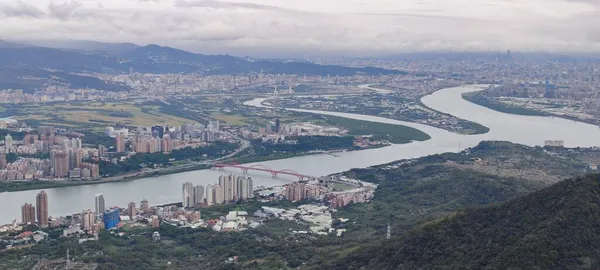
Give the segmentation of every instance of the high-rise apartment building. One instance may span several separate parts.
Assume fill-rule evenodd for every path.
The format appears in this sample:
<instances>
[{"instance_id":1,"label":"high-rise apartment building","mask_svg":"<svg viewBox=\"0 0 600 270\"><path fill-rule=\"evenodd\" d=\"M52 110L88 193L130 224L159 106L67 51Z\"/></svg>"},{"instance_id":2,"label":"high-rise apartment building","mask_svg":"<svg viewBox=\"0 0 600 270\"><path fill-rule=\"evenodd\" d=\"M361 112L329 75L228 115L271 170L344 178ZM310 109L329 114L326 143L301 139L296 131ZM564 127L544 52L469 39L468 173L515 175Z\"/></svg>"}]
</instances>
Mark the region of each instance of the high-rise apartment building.
<instances>
[{"instance_id":1,"label":"high-rise apartment building","mask_svg":"<svg viewBox=\"0 0 600 270\"><path fill-rule=\"evenodd\" d=\"M91 231L94 223L94 215L91 210L87 210L82 212L82 229L85 231Z\"/></svg>"},{"instance_id":2,"label":"high-rise apartment building","mask_svg":"<svg viewBox=\"0 0 600 270\"><path fill-rule=\"evenodd\" d=\"M95 197L95 212L98 216L99 215L105 212L106 208L105 205L105 201L103 195L104 194L96 194Z\"/></svg>"},{"instance_id":3,"label":"high-rise apartment building","mask_svg":"<svg viewBox=\"0 0 600 270\"><path fill-rule=\"evenodd\" d=\"M206 204L210 206L215 204L214 194L215 196L214 185L208 185L206 189Z\"/></svg>"},{"instance_id":4,"label":"high-rise apartment building","mask_svg":"<svg viewBox=\"0 0 600 270\"><path fill-rule=\"evenodd\" d=\"M134 202L130 202L128 205L128 212L131 219L132 217L132 219L137 215L137 211L136 206Z\"/></svg>"},{"instance_id":5,"label":"high-rise apartment building","mask_svg":"<svg viewBox=\"0 0 600 270\"><path fill-rule=\"evenodd\" d=\"M21 209L22 217L22 223L25 224L35 224L36 219L36 215L35 208L32 204L28 203L27 203L23 205Z\"/></svg>"},{"instance_id":6,"label":"high-rise apartment building","mask_svg":"<svg viewBox=\"0 0 600 270\"><path fill-rule=\"evenodd\" d=\"M13 144L13 139L11 135L9 134L8 133L5 137L5 143L6 151L7 153L11 153Z\"/></svg>"},{"instance_id":7,"label":"high-rise apartment building","mask_svg":"<svg viewBox=\"0 0 600 270\"><path fill-rule=\"evenodd\" d=\"M54 176L58 178L66 177L68 175L69 169L69 162L68 155L64 152L60 151L57 151L53 152L53 162Z\"/></svg>"},{"instance_id":8,"label":"high-rise apartment building","mask_svg":"<svg viewBox=\"0 0 600 270\"><path fill-rule=\"evenodd\" d=\"M188 208L193 207L194 205L194 188L192 182L188 182L183 184L182 189L182 201L183 207Z\"/></svg>"},{"instance_id":9,"label":"high-rise apartment building","mask_svg":"<svg viewBox=\"0 0 600 270\"><path fill-rule=\"evenodd\" d=\"M213 187L214 195L213 193L214 200L214 204L222 204L225 202L224 195L224 191L225 189L221 186L215 186Z\"/></svg>"},{"instance_id":10,"label":"high-rise apartment building","mask_svg":"<svg viewBox=\"0 0 600 270\"><path fill-rule=\"evenodd\" d=\"M2 170L6 168L7 164L6 154L2 153L1 155L0 153L0 170Z\"/></svg>"},{"instance_id":11,"label":"high-rise apartment building","mask_svg":"<svg viewBox=\"0 0 600 270\"><path fill-rule=\"evenodd\" d=\"M123 132L118 132L116 135L115 140L116 138L116 149L117 153L124 153L125 151L125 137Z\"/></svg>"},{"instance_id":12,"label":"high-rise apartment building","mask_svg":"<svg viewBox=\"0 0 600 270\"><path fill-rule=\"evenodd\" d=\"M80 168L81 166L82 161L83 157L83 154L81 150L71 150L73 151L69 151L70 156L70 160L69 164L70 169Z\"/></svg>"},{"instance_id":13,"label":"high-rise apartment building","mask_svg":"<svg viewBox=\"0 0 600 270\"><path fill-rule=\"evenodd\" d=\"M145 199L144 198L141 202L140 208L142 210L140 211L147 212L149 211L149 204L147 200Z\"/></svg>"},{"instance_id":14,"label":"high-rise apartment building","mask_svg":"<svg viewBox=\"0 0 600 270\"><path fill-rule=\"evenodd\" d=\"M205 190L204 186L200 185L199 185L195 187L194 188L194 204L195 206L202 205L204 204Z\"/></svg>"},{"instance_id":15,"label":"high-rise apartment building","mask_svg":"<svg viewBox=\"0 0 600 270\"><path fill-rule=\"evenodd\" d=\"M36 200L36 205L37 215L38 225L41 227L48 227L48 220L49 216L48 211L48 199L47 194L43 191L42 191L37 195Z\"/></svg>"}]
</instances>

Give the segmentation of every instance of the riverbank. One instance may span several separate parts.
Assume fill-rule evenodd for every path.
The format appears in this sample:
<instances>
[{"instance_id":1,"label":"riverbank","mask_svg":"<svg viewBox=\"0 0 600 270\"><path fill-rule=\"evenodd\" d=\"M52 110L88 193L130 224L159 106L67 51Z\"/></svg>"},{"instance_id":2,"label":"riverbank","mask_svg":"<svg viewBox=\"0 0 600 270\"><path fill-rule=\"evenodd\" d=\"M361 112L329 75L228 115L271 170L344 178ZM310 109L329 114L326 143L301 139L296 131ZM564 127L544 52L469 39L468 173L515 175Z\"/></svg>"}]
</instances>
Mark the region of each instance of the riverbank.
<instances>
[{"instance_id":1,"label":"riverbank","mask_svg":"<svg viewBox=\"0 0 600 270\"><path fill-rule=\"evenodd\" d=\"M60 188L64 187L90 185L117 182L123 182L135 180L143 178L162 176L175 174L192 171L207 170L213 166L206 164L193 164L195 165L185 164L187 165L176 166L152 170L153 171L140 172L102 178L100 180L74 181L41 181L37 180L17 182L0 182L0 193L44 189ZM324 154L329 154L335 156L335 153L350 151L358 151L379 148L389 146L389 144L357 149L337 149L326 151L321 151L305 153L285 154L274 156L261 157L233 158L226 159L219 161L222 163L234 162L240 164L253 163L257 162L279 160L304 156Z\"/></svg>"},{"instance_id":2,"label":"riverbank","mask_svg":"<svg viewBox=\"0 0 600 270\"><path fill-rule=\"evenodd\" d=\"M210 165L200 164L195 165L187 165L179 167L175 167L163 168L169 170L156 170L148 172L143 172L131 173L124 175L100 178L100 180L63 181L45 181L37 180L17 182L0 182L0 193L5 192L27 191L28 190L45 189L58 188L74 186L78 186L99 184L115 182L122 182L135 180L150 177L167 175L191 171L201 170L210 168Z\"/></svg>"},{"instance_id":3,"label":"riverbank","mask_svg":"<svg viewBox=\"0 0 600 270\"><path fill-rule=\"evenodd\" d=\"M499 112L519 115L528 116L552 116L551 114L542 112L536 110L520 107L507 105L484 96L481 92L472 92L470 93L465 93L461 95L464 100L468 101L473 103Z\"/></svg>"},{"instance_id":4,"label":"riverbank","mask_svg":"<svg viewBox=\"0 0 600 270\"><path fill-rule=\"evenodd\" d=\"M462 98L465 100L473 103L487 108L493 110L504 113L511 114L526 116L533 116L554 117L585 123L595 125L599 125L599 121L594 119L591 120L578 118L570 116L562 115L557 115L545 112L527 108L515 106L508 105L498 101L489 98L485 96L480 92L474 92L472 93L466 93L462 94Z\"/></svg>"},{"instance_id":5,"label":"riverbank","mask_svg":"<svg viewBox=\"0 0 600 270\"><path fill-rule=\"evenodd\" d=\"M466 135L474 135L485 134L489 132L490 128L475 122L466 120L464 119L460 119L464 121L465 121L467 126L471 128L476 131L473 133L469 133ZM418 104L424 108L428 109L443 115L447 116L452 117L452 115L447 113L445 113L430 107L424 104L421 99L424 97L422 96L417 99ZM435 92L440 90L444 88L439 88L441 89L437 89L433 92Z\"/></svg>"}]
</instances>

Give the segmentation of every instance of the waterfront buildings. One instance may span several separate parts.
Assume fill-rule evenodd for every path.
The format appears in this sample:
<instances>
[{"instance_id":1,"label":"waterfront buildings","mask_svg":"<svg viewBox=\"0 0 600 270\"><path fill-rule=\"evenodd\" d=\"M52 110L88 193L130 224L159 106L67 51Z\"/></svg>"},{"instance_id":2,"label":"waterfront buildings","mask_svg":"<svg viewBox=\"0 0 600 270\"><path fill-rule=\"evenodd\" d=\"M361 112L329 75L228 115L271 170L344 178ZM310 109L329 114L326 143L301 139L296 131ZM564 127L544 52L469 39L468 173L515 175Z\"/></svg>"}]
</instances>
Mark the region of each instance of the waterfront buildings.
<instances>
[{"instance_id":1,"label":"waterfront buildings","mask_svg":"<svg viewBox=\"0 0 600 270\"><path fill-rule=\"evenodd\" d=\"M145 199L144 198L141 202L140 209L142 212L148 212L149 210L149 204L147 200Z\"/></svg>"},{"instance_id":2,"label":"waterfront buildings","mask_svg":"<svg viewBox=\"0 0 600 270\"><path fill-rule=\"evenodd\" d=\"M204 186L200 185L194 187L194 206L203 205L205 201L205 190Z\"/></svg>"},{"instance_id":3,"label":"waterfront buildings","mask_svg":"<svg viewBox=\"0 0 600 270\"><path fill-rule=\"evenodd\" d=\"M253 180L251 177L239 176L231 175L223 175L219 177L219 185L223 190L223 200L226 202L233 202L247 199L252 197L253 187Z\"/></svg>"},{"instance_id":4,"label":"waterfront buildings","mask_svg":"<svg viewBox=\"0 0 600 270\"><path fill-rule=\"evenodd\" d=\"M36 219L36 215L35 208L32 204L28 203L27 203L23 205L21 209L22 217L22 224L35 224Z\"/></svg>"},{"instance_id":5,"label":"waterfront buildings","mask_svg":"<svg viewBox=\"0 0 600 270\"><path fill-rule=\"evenodd\" d=\"M48 227L48 217L49 219L48 210L48 199L47 194L43 191L42 191L37 195L36 200L37 215L38 225L43 228Z\"/></svg>"},{"instance_id":6,"label":"waterfront buildings","mask_svg":"<svg viewBox=\"0 0 600 270\"><path fill-rule=\"evenodd\" d=\"M291 201L299 201L307 199L316 199L323 195L324 191L317 185L312 185L299 182L294 183L286 185L285 188L284 198Z\"/></svg>"},{"instance_id":7,"label":"waterfront buildings","mask_svg":"<svg viewBox=\"0 0 600 270\"><path fill-rule=\"evenodd\" d=\"M104 194L96 194L95 197L95 212L98 216L99 215L105 212L106 208L105 205L105 201L103 195Z\"/></svg>"},{"instance_id":8,"label":"waterfront buildings","mask_svg":"<svg viewBox=\"0 0 600 270\"><path fill-rule=\"evenodd\" d=\"M188 208L193 207L194 205L194 188L192 183L191 182L187 182L183 184L182 189L182 203L183 207Z\"/></svg>"},{"instance_id":9,"label":"waterfront buildings","mask_svg":"<svg viewBox=\"0 0 600 270\"><path fill-rule=\"evenodd\" d=\"M132 220L137 214L137 210L136 207L135 202L130 202L128 205L128 210L129 216Z\"/></svg>"}]
</instances>

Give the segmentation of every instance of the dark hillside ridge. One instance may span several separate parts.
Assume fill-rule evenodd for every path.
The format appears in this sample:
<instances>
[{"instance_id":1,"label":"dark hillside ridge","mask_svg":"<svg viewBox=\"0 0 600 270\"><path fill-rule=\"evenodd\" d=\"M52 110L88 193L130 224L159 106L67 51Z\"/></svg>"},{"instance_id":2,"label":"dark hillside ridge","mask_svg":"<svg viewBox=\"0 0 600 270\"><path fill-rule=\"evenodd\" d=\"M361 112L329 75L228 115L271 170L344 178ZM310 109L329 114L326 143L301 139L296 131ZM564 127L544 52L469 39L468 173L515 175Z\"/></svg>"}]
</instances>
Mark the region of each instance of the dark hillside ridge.
<instances>
[{"instance_id":1,"label":"dark hillside ridge","mask_svg":"<svg viewBox=\"0 0 600 270\"><path fill-rule=\"evenodd\" d=\"M600 190L599 175L589 175L585 177L563 181L542 190L497 206L493 206L472 210L465 210L458 213L424 225L403 237L356 250L346 257L326 267L338 269L522 269L598 269L600 265Z\"/></svg>"}]
</instances>

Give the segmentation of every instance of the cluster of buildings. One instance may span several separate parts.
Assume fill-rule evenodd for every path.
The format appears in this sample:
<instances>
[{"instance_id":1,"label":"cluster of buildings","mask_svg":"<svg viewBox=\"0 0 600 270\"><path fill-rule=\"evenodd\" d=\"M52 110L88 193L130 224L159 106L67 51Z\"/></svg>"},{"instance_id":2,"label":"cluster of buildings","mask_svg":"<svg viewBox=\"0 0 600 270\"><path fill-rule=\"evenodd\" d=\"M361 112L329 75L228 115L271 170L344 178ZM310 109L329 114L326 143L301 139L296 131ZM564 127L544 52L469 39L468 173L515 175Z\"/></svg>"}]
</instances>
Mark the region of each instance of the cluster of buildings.
<instances>
[{"instance_id":1,"label":"cluster of buildings","mask_svg":"<svg viewBox=\"0 0 600 270\"><path fill-rule=\"evenodd\" d=\"M182 191L182 200L184 208L189 208L197 206L208 206L247 200L253 197L253 181L252 177L240 176L231 175L221 175L219 178L219 184L209 185L206 188L202 185L194 186L189 182L183 184Z\"/></svg>"},{"instance_id":2,"label":"cluster of buildings","mask_svg":"<svg viewBox=\"0 0 600 270\"><path fill-rule=\"evenodd\" d=\"M201 147L218 140L234 140L228 134L219 131L220 125L218 120L210 121L208 125L194 124L185 124L179 127L162 126L158 125L150 127L139 127L133 130L125 129L116 129L113 127L108 127L104 130L106 135L115 138L116 153L122 153L131 151L137 153L168 153L174 150L182 149L188 147Z\"/></svg>"},{"instance_id":3,"label":"cluster of buildings","mask_svg":"<svg viewBox=\"0 0 600 270\"><path fill-rule=\"evenodd\" d=\"M55 179L63 179L67 178L78 179L88 179L100 176L99 165L83 161L99 157L99 149L82 147L82 138L56 134L53 126L40 126L36 134L26 134L22 140L17 141L9 134L5 136L3 148L0 148L0 180L21 180L44 179L50 178ZM36 155L41 156L46 155L50 158L21 157L12 163L7 162L7 154L24 155Z\"/></svg>"},{"instance_id":4,"label":"cluster of buildings","mask_svg":"<svg viewBox=\"0 0 600 270\"><path fill-rule=\"evenodd\" d=\"M43 190L42 192L38 193L36 197L36 205L34 206L28 203L24 204L21 208L22 218L22 224L26 225L29 224L34 225L32 224L38 225L38 227L44 228L49 226L48 196Z\"/></svg>"},{"instance_id":5,"label":"cluster of buildings","mask_svg":"<svg viewBox=\"0 0 600 270\"><path fill-rule=\"evenodd\" d=\"M304 204L306 205L301 205L296 208L287 209L264 206L253 214L257 218L261 221L272 219L277 219L300 222L308 224L309 230L291 231L295 234L308 234L310 233L320 235L330 235L334 234L338 236L342 236L346 229L337 229L333 228L333 221L332 212L333 210L326 206L313 204ZM340 222L346 222L349 220L341 218ZM254 223L250 223L251 226Z\"/></svg>"},{"instance_id":6,"label":"cluster of buildings","mask_svg":"<svg viewBox=\"0 0 600 270\"><path fill-rule=\"evenodd\" d=\"M128 92L110 91L106 91L91 89L73 89L67 86L63 85L57 81L50 81L45 89L32 93L26 93L21 89L3 89L0 92L0 103L4 104L39 103L61 102L68 101L84 100L97 101L117 99L123 99L128 96ZM30 78L36 80L40 78L32 78Z\"/></svg>"},{"instance_id":7,"label":"cluster of buildings","mask_svg":"<svg viewBox=\"0 0 600 270\"><path fill-rule=\"evenodd\" d=\"M564 141L562 140L545 140L544 142L544 146L547 147L564 147Z\"/></svg>"},{"instance_id":8,"label":"cluster of buildings","mask_svg":"<svg viewBox=\"0 0 600 270\"><path fill-rule=\"evenodd\" d=\"M329 179L316 179L304 182L303 181L290 184L284 185L282 189L271 194L267 193L267 197L274 195L287 200L294 202L306 200L320 201L332 208L343 207L352 203L361 203L368 202L373 198L376 185L369 183L347 178L343 176L333 176ZM347 188L341 189L337 188L337 186L343 186Z\"/></svg>"},{"instance_id":9,"label":"cluster of buildings","mask_svg":"<svg viewBox=\"0 0 600 270\"><path fill-rule=\"evenodd\" d=\"M275 122L269 122L263 127L259 127L258 130L242 129L241 132L242 137L249 139L256 139L260 138L264 141L285 141L285 136L342 136L347 135L348 131L339 127L318 125L310 122L305 122L285 124L281 124L279 119L276 119Z\"/></svg>"}]
</instances>

